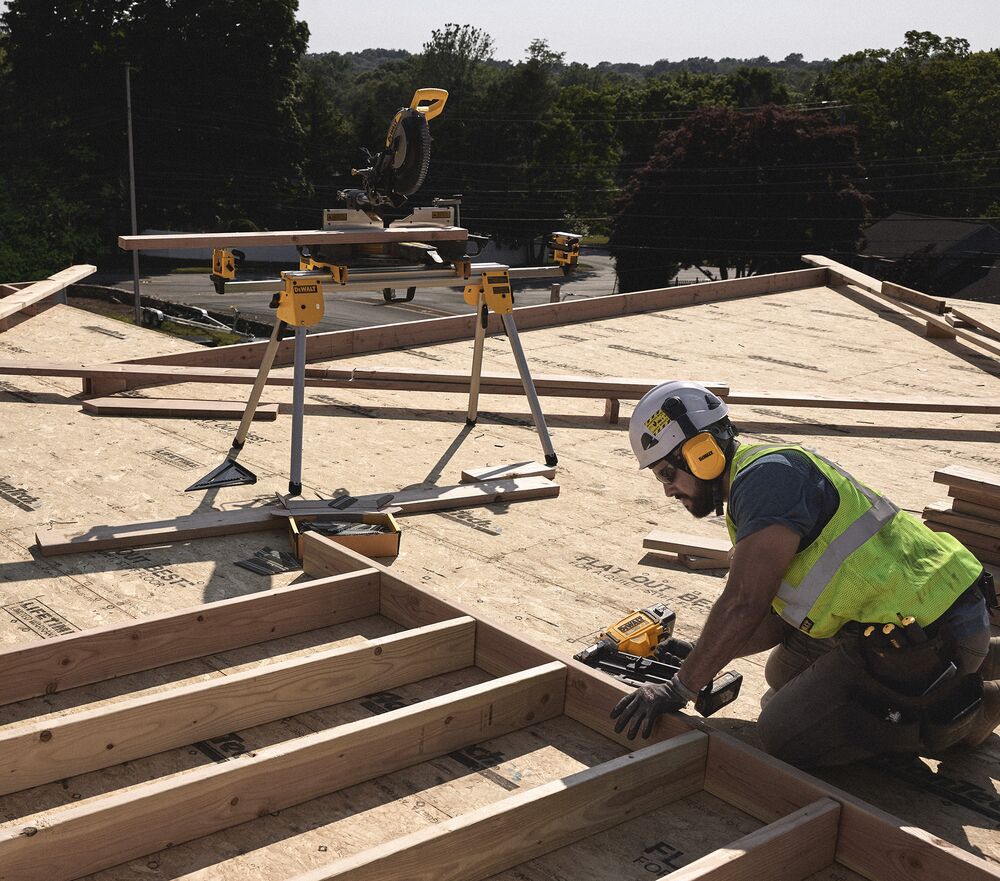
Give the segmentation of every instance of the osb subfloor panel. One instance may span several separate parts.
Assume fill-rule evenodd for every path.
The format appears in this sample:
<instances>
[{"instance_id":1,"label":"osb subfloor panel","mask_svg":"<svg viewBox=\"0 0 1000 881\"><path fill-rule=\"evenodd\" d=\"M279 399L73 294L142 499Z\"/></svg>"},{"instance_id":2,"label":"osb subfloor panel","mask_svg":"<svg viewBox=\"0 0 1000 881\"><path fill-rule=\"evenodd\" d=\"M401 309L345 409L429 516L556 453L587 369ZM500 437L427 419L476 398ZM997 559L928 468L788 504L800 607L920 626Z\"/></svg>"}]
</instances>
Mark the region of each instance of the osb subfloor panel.
<instances>
[{"instance_id":1,"label":"osb subfloor panel","mask_svg":"<svg viewBox=\"0 0 1000 881\"><path fill-rule=\"evenodd\" d=\"M36 529L160 519L212 506L230 508L260 503L287 489L289 418L255 424L241 460L259 476L257 486L186 495L184 488L221 461L236 428L230 421L96 418L80 412L77 380L8 377L0 386L4 491L0 504L0 604L10 616L0 627L0 645L136 618L291 582L302 573L263 578L233 565L263 547L285 548L281 533L250 534L147 549L36 559L30 551ZM637 473L629 450L626 419L609 427L600 401L542 398L559 459L560 498L408 517L395 571L430 591L466 605L543 645L573 653L625 610L662 600L678 612L680 635L697 636L725 581L716 573L694 573L664 564L641 549L642 538L653 527L723 537L721 519L693 520L647 476ZM820 288L522 333L523 344L535 373L724 380L736 391L793 391L823 395L998 398L998 361L954 341L926 339L914 333L915 323L853 294ZM465 396L309 388L307 394L303 475L306 496L387 491L428 483L457 484L461 469L541 458L522 397L484 397L477 426L464 426ZM934 469L955 461L1000 472L998 417L795 409L763 406L733 408L745 441L787 440L815 447L913 512L946 492L930 480ZM981 748L904 771L862 766L826 773L829 781L987 858L1000 861L999 736ZM177 350L175 341L91 315L82 330L77 310L57 306L0 335L0 357L93 363ZM336 364L467 371L472 341L341 360ZM714 724L754 743L764 655L733 664L745 675L742 697ZM268 852L304 853L292 837L255 823L242 840L227 831L203 851L205 868L191 877L213 877L208 855L269 848ZM347 816L379 799L377 782L367 795L329 797L347 841L376 825L409 832L416 805L382 806L400 819L368 823ZM247 387L193 384L138 392L145 396L240 399ZM502 878L553 879L572 866L554 854ZM486 341L485 371L514 371L507 340L500 336ZM635 821L642 834L615 858L629 863L660 839L652 826ZM703 851L669 827L662 839L695 859ZM308 807L280 813L314 835ZM289 404L290 389L267 388L263 400ZM1000 325L1000 307L980 306L978 313ZM191 871L164 867L155 878ZM590 842L572 850L605 852ZM92 327L125 334L124 341ZM656 877L643 868L635 878Z\"/></svg>"}]
</instances>

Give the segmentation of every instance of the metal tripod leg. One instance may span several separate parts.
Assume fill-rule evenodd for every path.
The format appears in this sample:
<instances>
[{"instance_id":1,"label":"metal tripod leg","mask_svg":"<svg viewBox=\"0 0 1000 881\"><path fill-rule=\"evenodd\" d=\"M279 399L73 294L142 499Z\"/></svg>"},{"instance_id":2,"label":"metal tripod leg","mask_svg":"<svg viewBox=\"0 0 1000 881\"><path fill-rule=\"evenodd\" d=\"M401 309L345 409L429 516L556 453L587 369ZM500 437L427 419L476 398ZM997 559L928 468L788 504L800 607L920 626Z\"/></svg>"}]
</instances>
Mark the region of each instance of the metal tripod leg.
<instances>
[{"instance_id":1,"label":"metal tripod leg","mask_svg":"<svg viewBox=\"0 0 1000 881\"><path fill-rule=\"evenodd\" d=\"M301 480L302 446L304 411L304 397L307 331L305 327L297 327L295 334L294 368L293 379L293 401L289 487L289 494L293 496L300 495L302 487Z\"/></svg>"},{"instance_id":2,"label":"metal tripod leg","mask_svg":"<svg viewBox=\"0 0 1000 881\"><path fill-rule=\"evenodd\" d=\"M480 387L485 334L488 316L483 293L480 288L476 309L475 337L472 370L470 380L470 393L467 417L467 425L474 425L477 419L479 391Z\"/></svg>"},{"instance_id":3,"label":"metal tripod leg","mask_svg":"<svg viewBox=\"0 0 1000 881\"><path fill-rule=\"evenodd\" d=\"M521 345L518 333L512 313L502 314L504 325L518 369L529 405L537 432L545 454L545 464L551 467L556 465L558 460L552 444L523 349Z\"/></svg>"},{"instance_id":4,"label":"metal tripod leg","mask_svg":"<svg viewBox=\"0 0 1000 881\"><path fill-rule=\"evenodd\" d=\"M283 322L276 319L272 335L267 345L235 438L223 463L186 489L186 491L199 491L231 486L255 484L257 479L255 474L240 464L236 460L244 445L264 387L278 349L280 332Z\"/></svg>"},{"instance_id":5,"label":"metal tripod leg","mask_svg":"<svg viewBox=\"0 0 1000 881\"><path fill-rule=\"evenodd\" d=\"M232 450L229 458L234 460L243 447L265 384L278 349L280 332L283 322L276 318L272 333L262 358L261 363L237 432L236 437L232 444Z\"/></svg>"}]
</instances>

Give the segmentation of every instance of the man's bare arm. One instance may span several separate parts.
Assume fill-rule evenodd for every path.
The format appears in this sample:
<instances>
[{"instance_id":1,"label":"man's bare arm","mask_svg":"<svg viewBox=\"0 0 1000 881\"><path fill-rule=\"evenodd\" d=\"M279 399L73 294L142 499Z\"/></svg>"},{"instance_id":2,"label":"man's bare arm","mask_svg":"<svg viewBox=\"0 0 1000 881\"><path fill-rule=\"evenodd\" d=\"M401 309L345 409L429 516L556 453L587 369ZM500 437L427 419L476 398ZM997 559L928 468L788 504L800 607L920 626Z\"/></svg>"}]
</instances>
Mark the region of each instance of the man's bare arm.
<instances>
[{"instance_id":1,"label":"man's bare arm","mask_svg":"<svg viewBox=\"0 0 1000 881\"><path fill-rule=\"evenodd\" d=\"M678 677L682 685L695 693L711 682L721 669L736 657L744 654L743 649L762 623L780 586L782 578L798 548L800 536L790 528L774 523L736 543L726 587L719 600L714 604L695 647L685 661Z\"/></svg>"}]
</instances>

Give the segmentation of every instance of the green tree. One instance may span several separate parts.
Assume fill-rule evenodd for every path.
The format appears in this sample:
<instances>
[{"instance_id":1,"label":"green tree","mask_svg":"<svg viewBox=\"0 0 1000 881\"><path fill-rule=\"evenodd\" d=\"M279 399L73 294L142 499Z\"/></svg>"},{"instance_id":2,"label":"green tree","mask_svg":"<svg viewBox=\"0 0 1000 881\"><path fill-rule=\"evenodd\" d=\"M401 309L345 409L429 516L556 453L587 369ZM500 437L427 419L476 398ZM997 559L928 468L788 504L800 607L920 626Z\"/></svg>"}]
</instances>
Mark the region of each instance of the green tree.
<instances>
[{"instance_id":1,"label":"green tree","mask_svg":"<svg viewBox=\"0 0 1000 881\"><path fill-rule=\"evenodd\" d=\"M623 292L663 286L680 267L720 267L722 278L796 268L801 254L854 249L862 222L867 218L867 198L854 187L853 178L860 174L854 129L832 123L824 114L806 114L771 105L751 114L720 108L701 110L663 138L645 168L629 183L610 240Z\"/></svg>"},{"instance_id":2,"label":"green tree","mask_svg":"<svg viewBox=\"0 0 1000 881\"><path fill-rule=\"evenodd\" d=\"M867 187L878 199L880 213L904 210L929 213L980 216L995 198L1000 179L1000 165L996 156L1000 99L1000 51L972 52L966 39L938 36L930 32L908 31L903 46L895 49L867 49L840 58L822 83L817 84L817 97L838 99L848 105L849 121L856 122L869 176Z\"/></svg>"}]
</instances>

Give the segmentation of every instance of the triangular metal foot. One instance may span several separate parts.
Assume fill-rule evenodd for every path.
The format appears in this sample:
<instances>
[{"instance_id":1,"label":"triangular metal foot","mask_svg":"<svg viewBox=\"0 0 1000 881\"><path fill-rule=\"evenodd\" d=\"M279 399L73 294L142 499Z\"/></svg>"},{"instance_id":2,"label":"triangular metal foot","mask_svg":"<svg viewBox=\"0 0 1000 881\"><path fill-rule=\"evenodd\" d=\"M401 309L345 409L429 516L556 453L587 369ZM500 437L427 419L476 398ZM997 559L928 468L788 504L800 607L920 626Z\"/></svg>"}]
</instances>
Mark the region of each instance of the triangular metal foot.
<instances>
[{"instance_id":1,"label":"triangular metal foot","mask_svg":"<svg viewBox=\"0 0 1000 881\"><path fill-rule=\"evenodd\" d=\"M234 486L255 484L257 480L256 475L233 459L226 459L221 465L214 469L198 481L187 488L186 492Z\"/></svg>"}]
</instances>

